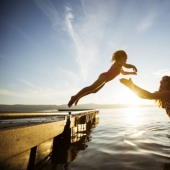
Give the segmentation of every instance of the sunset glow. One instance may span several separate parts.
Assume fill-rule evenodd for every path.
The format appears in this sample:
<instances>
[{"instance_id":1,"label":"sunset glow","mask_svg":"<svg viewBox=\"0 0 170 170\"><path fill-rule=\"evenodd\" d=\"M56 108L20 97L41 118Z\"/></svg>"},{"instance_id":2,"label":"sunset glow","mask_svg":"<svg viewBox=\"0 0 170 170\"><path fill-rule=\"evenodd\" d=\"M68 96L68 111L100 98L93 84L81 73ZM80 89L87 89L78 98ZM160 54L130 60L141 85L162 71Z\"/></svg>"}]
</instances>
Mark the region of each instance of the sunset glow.
<instances>
[{"instance_id":1,"label":"sunset glow","mask_svg":"<svg viewBox=\"0 0 170 170\"><path fill-rule=\"evenodd\" d=\"M110 62L112 54L117 50L125 50L128 56L127 63L135 65L138 70L138 74L130 76L138 85L150 91L155 91L158 89L160 80L163 75L170 75L169 60L170 53L169 46L170 35L169 32L170 24L169 20L170 12L170 1L165 1L155 0L154 2L146 0L138 1L131 0L125 1L112 0L105 2L105 0L64 0L60 1L52 0L31 0L14 2L13 0L0 2L1 14L0 63L0 104L57 104L55 105L67 104L71 96L75 94L84 87L92 84L98 77L102 73L107 71L110 67L112 63ZM103 89L95 95L91 95L80 100L80 104L96 103L97 104L112 104L116 103L133 104L141 104L146 101L137 98L132 92L128 92L125 86L121 85L118 79L125 76L119 75L112 81L108 82Z\"/></svg>"},{"instance_id":2,"label":"sunset glow","mask_svg":"<svg viewBox=\"0 0 170 170\"><path fill-rule=\"evenodd\" d=\"M128 107L130 108L126 108L124 113L125 115L125 121L130 124L136 127L140 125L143 120L143 119L140 118L140 114L142 114L141 109L137 107Z\"/></svg>"},{"instance_id":3,"label":"sunset glow","mask_svg":"<svg viewBox=\"0 0 170 170\"><path fill-rule=\"evenodd\" d=\"M118 97L118 101L123 104L127 104L131 106L139 105L148 104L153 104L153 101L145 100L140 98L134 93L127 88L124 88L122 92L121 90L120 93Z\"/></svg>"}]
</instances>

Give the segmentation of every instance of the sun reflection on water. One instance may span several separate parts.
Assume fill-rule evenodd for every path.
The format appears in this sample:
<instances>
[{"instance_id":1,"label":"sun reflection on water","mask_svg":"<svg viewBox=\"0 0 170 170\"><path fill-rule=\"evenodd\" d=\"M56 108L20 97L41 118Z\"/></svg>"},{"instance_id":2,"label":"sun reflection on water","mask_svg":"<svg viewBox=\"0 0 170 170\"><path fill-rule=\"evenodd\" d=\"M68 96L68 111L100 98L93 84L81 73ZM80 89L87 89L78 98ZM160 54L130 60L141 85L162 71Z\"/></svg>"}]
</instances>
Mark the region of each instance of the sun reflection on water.
<instances>
[{"instance_id":1,"label":"sun reflection on water","mask_svg":"<svg viewBox=\"0 0 170 170\"><path fill-rule=\"evenodd\" d=\"M135 132L132 136L133 137L138 137L144 134L146 131L139 131Z\"/></svg>"},{"instance_id":2,"label":"sun reflection on water","mask_svg":"<svg viewBox=\"0 0 170 170\"><path fill-rule=\"evenodd\" d=\"M125 114L125 119L126 123L130 123L132 125L136 127L140 125L141 124L143 120L140 115L142 114L141 109L140 107L131 106L131 107L125 109L124 116Z\"/></svg>"},{"instance_id":3,"label":"sun reflection on water","mask_svg":"<svg viewBox=\"0 0 170 170\"><path fill-rule=\"evenodd\" d=\"M130 141L126 140L124 140L125 143L132 146L135 146L135 144Z\"/></svg>"}]
</instances>

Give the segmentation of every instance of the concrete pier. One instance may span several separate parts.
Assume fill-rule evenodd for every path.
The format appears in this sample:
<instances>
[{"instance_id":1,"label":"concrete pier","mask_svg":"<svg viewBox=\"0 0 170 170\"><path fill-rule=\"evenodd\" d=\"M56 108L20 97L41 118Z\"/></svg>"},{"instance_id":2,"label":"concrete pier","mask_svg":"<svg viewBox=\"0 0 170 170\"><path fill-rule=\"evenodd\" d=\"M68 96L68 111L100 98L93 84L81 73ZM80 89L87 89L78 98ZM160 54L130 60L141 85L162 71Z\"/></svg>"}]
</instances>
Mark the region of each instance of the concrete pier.
<instances>
[{"instance_id":1,"label":"concrete pier","mask_svg":"<svg viewBox=\"0 0 170 170\"><path fill-rule=\"evenodd\" d=\"M65 163L72 160L71 153L68 157L68 151L71 145L81 139L83 133L82 132L86 133L88 128L92 128L93 125L97 124L98 118L99 110L79 110L75 111L65 110L61 110L56 112L42 113L0 113L0 170L35 170L39 168L46 160L50 159L53 164L60 164Z\"/></svg>"}]
</instances>

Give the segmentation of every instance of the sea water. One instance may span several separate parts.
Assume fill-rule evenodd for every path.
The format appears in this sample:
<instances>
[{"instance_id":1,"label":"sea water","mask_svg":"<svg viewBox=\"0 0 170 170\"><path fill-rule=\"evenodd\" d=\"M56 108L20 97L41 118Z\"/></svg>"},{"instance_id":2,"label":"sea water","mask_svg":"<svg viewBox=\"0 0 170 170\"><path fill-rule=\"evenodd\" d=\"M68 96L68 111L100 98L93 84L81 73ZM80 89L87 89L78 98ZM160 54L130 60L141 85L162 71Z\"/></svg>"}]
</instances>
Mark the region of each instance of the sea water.
<instances>
[{"instance_id":1,"label":"sea water","mask_svg":"<svg viewBox=\"0 0 170 170\"><path fill-rule=\"evenodd\" d=\"M89 140L84 144L86 147L78 152L73 160L62 165L61 166L55 165L52 166L49 159L41 168L41 170L57 170L61 169L74 170L170 170L170 120L165 111L166 110L160 109L156 107L132 107L124 108L104 109L100 109L99 118L99 123L93 128L88 136Z\"/></svg>"}]
</instances>

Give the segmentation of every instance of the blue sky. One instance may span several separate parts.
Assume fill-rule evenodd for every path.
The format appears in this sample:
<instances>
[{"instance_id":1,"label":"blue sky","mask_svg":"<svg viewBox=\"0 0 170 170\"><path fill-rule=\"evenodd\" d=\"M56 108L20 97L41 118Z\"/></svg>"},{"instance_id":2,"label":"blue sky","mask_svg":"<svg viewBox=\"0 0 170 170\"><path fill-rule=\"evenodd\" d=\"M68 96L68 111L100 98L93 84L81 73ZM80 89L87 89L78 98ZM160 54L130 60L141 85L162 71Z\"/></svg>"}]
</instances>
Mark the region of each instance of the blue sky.
<instances>
[{"instance_id":1,"label":"blue sky","mask_svg":"<svg viewBox=\"0 0 170 170\"><path fill-rule=\"evenodd\" d=\"M153 101L142 100L137 97L124 86L118 82L121 77L131 77L135 83L152 92L158 89L160 80L163 75L170 75L170 52L169 48L170 40L170 0L68 0L8 0L2 0L0 6L0 28L1 32L0 37L0 104L67 104L71 96L75 94L82 88L91 84L97 79L99 74L108 70L111 65L110 61L113 52L117 50L122 49L126 51L128 55L127 63L134 64L138 69L138 75L124 76L120 75L110 82L105 85L98 93L90 95L81 99L79 104L90 103L104 104L129 103L153 103Z\"/></svg>"}]
</instances>

